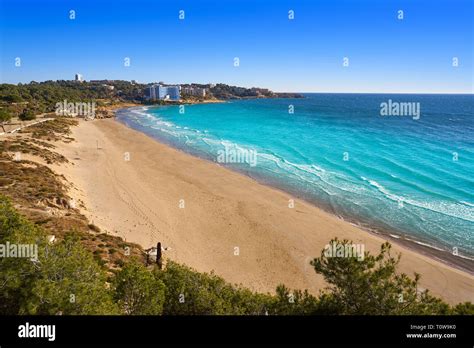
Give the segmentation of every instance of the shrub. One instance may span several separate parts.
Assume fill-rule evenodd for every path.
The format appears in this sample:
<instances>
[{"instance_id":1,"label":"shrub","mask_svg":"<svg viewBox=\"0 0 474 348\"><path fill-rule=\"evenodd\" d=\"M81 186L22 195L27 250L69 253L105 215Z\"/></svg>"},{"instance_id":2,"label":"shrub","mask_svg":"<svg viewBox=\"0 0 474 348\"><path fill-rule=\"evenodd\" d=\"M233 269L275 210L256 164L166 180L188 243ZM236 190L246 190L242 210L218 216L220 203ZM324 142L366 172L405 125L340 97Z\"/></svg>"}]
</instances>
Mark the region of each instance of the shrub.
<instances>
[{"instance_id":1,"label":"shrub","mask_svg":"<svg viewBox=\"0 0 474 348\"><path fill-rule=\"evenodd\" d=\"M299 315L326 314L324 313L317 313L320 311L318 299L312 295L308 291L294 290L292 291L283 285L279 285L276 289L276 294L271 309L271 314L282 315Z\"/></svg>"},{"instance_id":2,"label":"shrub","mask_svg":"<svg viewBox=\"0 0 474 348\"><path fill-rule=\"evenodd\" d=\"M19 119L23 121L32 120L33 120L37 117L36 116L33 110L29 109L25 109L19 116Z\"/></svg>"},{"instance_id":3,"label":"shrub","mask_svg":"<svg viewBox=\"0 0 474 348\"><path fill-rule=\"evenodd\" d=\"M11 120L12 116L11 112L7 109L3 108L0 108L0 123L3 127L3 124Z\"/></svg>"},{"instance_id":4,"label":"shrub","mask_svg":"<svg viewBox=\"0 0 474 348\"><path fill-rule=\"evenodd\" d=\"M199 273L188 267L169 261L165 270L155 270L155 277L163 282L166 287L166 292L164 308L163 314L182 315L200 315L223 314L265 314L270 307L272 296L265 294L256 294L247 289L245 289L228 284L221 278L213 274Z\"/></svg>"},{"instance_id":5,"label":"shrub","mask_svg":"<svg viewBox=\"0 0 474 348\"><path fill-rule=\"evenodd\" d=\"M0 258L0 314L67 314L80 315L103 314L156 315L312 315L316 314L339 315L372 315L443 314L474 315L474 304L467 302L451 307L440 299L418 289L419 275L415 274L414 279L395 272L401 256L392 257L390 243L383 243L379 254L374 256L366 252L363 259L352 257L329 257L322 251L321 256L311 262L316 272L322 274L329 285L328 289L315 297L307 291L291 290L283 285L277 286L276 295L256 293L237 285L232 285L214 274L200 273L186 266L169 261L165 269L148 269L136 260L116 260L115 264L123 268L119 271L109 270L109 280L102 266L106 263L100 257L101 251L97 250L91 253L82 247L78 233L68 232L63 239L52 245L46 243L46 234L42 228L33 224L21 216L13 207L9 199L0 194L0 243L33 244L38 246L38 260L23 258ZM334 239L329 243L353 244L349 241ZM107 280L112 283L108 288ZM108 251L113 254L115 248Z\"/></svg>"},{"instance_id":6,"label":"shrub","mask_svg":"<svg viewBox=\"0 0 474 348\"><path fill-rule=\"evenodd\" d=\"M470 302L463 302L465 303L460 303L456 305L452 308L452 314L459 315L474 315L474 304Z\"/></svg>"},{"instance_id":7,"label":"shrub","mask_svg":"<svg viewBox=\"0 0 474 348\"><path fill-rule=\"evenodd\" d=\"M119 305L120 309L126 314L131 315L158 315L162 313L165 293L165 286L161 280L155 278L151 272L138 262L132 261L125 265L121 271L117 274L114 282L115 290L115 299Z\"/></svg>"},{"instance_id":8,"label":"shrub","mask_svg":"<svg viewBox=\"0 0 474 348\"><path fill-rule=\"evenodd\" d=\"M75 234L69 233L62 242L46 246L40 258L40 271L38 279L34 283L31 293L31 297L24 308L25 314L47 314L51 315L60 313L68 315L82 315L115 314L119 312L112 300L111 293L107 290L105 273L95 261L90 253L83 248Z\"/></svg>"},{"instance_id":9,"label":"shrub","mask_svg":"<svg viewBox=\"0 0 474 348\"><path fill-rule=\"evenodd\" d=\"M437 298L430 295L427 290L420 292L418 286L420 276L416 273L413 280L405 274L396 274L396 268L402 255L395 257L390 256L391 246L388 242L381 245L380 253L375 256L366 251L363 260L356 257L334 257L326 256L324 249L321 253L321 257L314 259L311 263L314 267L316 272L321 273L330 286L330 298L332 302L331 307L335 302L338 314L373 315L446 314L449 310L449 306ZM336 238L330 241L330 245L339 244L343 247L352 245L352 242L346 240L340 241Z\"/></svg>"},{"instance_id":10,"label":"shrub","mask_svg":"<svg viewBox=\"0 0 474 348\"><path fill-rule=\"evenodd\" d=\"M52 245L46 244L46 233L39 227L34 225L17 213L8 199L0 195L0 243L32 244L37 246L38 257L36 261L25 258L0 258L0 281L2 285L0 293L0 314L113 314L118 312L106 287L104 272L93 259L92 255L82 247L77 236L73 233L66 234L65 239Z\"/></svg>"},{"instance_id":11,"label":"shrub","mask_svg":"<svg viewBox=\"0 0 474 348\"><path fill-rule=\"evenodd\" d=\"M18 314L22 306L29 300L31 287L38 276L33 262L26 258L16 258L2 257L0 260L0 284L2 285L0 289L0 314ZM12 244L37 244L41 243L41 234L39 229L28 221L15 211L9 199L4 196L0 195L0 243L5 245L8 242Z\"/></svg>"}]
</instances>

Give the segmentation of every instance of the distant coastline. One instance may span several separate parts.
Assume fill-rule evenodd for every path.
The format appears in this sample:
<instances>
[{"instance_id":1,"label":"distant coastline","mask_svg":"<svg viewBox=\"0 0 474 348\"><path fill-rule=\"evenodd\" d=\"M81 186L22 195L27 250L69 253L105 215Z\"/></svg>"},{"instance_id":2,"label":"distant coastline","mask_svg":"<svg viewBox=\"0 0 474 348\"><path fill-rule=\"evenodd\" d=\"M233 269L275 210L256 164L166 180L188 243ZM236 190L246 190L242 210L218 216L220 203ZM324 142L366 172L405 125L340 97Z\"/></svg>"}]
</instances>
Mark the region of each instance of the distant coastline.
<instances>
[{"instance_id":1,"label":"distant coastline","mask_svg":"<svg viewBox=\"0 0 474 348\"><path fill-rule=\"evenodd\" d=\"M97 80L85 81L80 74L76 74L76 80L65 80L36 82L32 81L27 84L0 84L0 111L5 114L0 119L2 125L8 124L10 119L32 120L38 115L47 115L55 112L55 105L59 102L94 102L98 110L106 110L110 106L126 103L130 104L157 105L220 103L228 100L273 98L305 98L301 93L277 93L265 88L252 87L248 88L228 85L223 83L215 84L198 84L194 83L177 85L173 86L176 95L172 98L149 96L150 87L157 85L153 83L140 83L134 80L129 81L117 80ZM112 116L99 112L99 118ZM168 86L163 81L158 85Z\"/></svg>"}]
</instances>

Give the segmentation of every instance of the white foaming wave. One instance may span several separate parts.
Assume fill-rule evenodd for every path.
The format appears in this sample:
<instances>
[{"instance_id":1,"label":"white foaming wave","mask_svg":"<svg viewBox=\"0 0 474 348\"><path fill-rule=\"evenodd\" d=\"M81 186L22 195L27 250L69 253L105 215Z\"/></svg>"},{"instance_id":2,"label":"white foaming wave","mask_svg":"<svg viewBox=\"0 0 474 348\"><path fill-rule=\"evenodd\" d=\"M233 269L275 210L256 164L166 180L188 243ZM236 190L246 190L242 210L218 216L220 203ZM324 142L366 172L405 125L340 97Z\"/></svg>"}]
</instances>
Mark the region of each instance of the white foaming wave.
<instances>
[{"instance_id":1,"label":"white foaming wave","mask_svg":"<svg viewBox=\"0 0 474 348\"><path fill-rule=\"evenodd\" d=\"M414 239L406 237L403 238L403 239L410 242L432 249L444 252L448 251L447 250L436 246L432 244L424 242ZM458 253L457 257L464 259L470 260L474 260L472 257ZM390 235L390 236L396 239L401 239L401 237L397 235L391 234Z\"/></svg>"},{"instance_id":2,"label":"white foaming wave","mask_svg":"<svg viewBox=\"0 0 474 348\"><path fill-rule=\"evenodd\" d=\"M223 147L228 148L234 149L238 151L244 151L253 150L258 150L256 148L252 148L248 146L243 145L227 140L220 140L220 143ZM257 151L257 156L259 155Z\"/></svg>"},{"instance_id":3,"label":"white foaming wave","mask_svg":"<svg viewBox=\"0 0 474 348\"><path fill-rule=\"evenodd\" d=\"M383 195L391 200L398 202L401 201L405 201L403 197L393 194L390 192L383 186L374 180L371 180L366 178L362 176L361 178L368 183L379 190Z\"/></svg>"},{"instance_id":4,"label":"white foaming wave","mask_svg":"<svg viewBox=\"0 0 474 348\"><path fill-rule=\"evenodd\" d=\"M343 174L332 172L327 172L325 169L314 164L297 164L281 158L272 154L261 153L259 156L275 163L278 167L284 171L294 175L304 181L317 186L330 195L335 195L336 193L329 190L330 188L359 195L365 192L365 188L356 184L349 183L349 181ZM298 173L307 174L302 176ZM318 180L313 180L313 178L318 178Z\"/></svg>"},{"instance_id":5,"label":"white foaming wave","mask_svg":"<svg viewBox=\"0 0 474 348\"><path fill-rule=\"evenodd\" d=\"M137 115L148 117L152 117L149 113L145 112L150 108L146 107L141 107L139 108L134 108L130 109L130 113Z\"/></svg>"},{"instance_id":6,"label":"white foaming wave","mask_svg":"<svg viewBox=\"0 0 474 348\"><path fill-rule=\"evenodd\" d=\"M300 166L296 166L297 169L301 172L310 174L310 177L315 176L320 180L324 182L326 182L323 176L323 173L308 166L303 167L301 164Z\"/></svg>"},{"instance_id":7,"label":"white foaming wave","mask_svg":"<svg viewBox=\"0 0 474 348\"><path fill-rule=\"evenodd\" d=\"M233 145L233 143L231 141L227 140L220 140L220 144L223 146L227 146L228 147Z\"/></svg>"},{"instance_id":8,"label":"white foaming wave","mask_svg":"<svg viewBox=\"0 0 474 348\"><path fill-rule=\"evenodd\" d=\"M433 249L440 251L446 251L446 250L435 246L432 244L430 244L413 239L407 238L405 238L405 240ZM474 261L474 258L469 256L458 253L459 254L455 256L457 257L468 260L470 260Z\"/></svg>"},{"instance_id":9,"label":"white foaming wave","mask_svg":"<svg viewBox=\"0 0 474 348\"><path fill-rule=\"evenodd\" d=\"M172 123L168 121L166 121L162 119L158 118L155 123L156 125L165 126L172 128L172 127L176 128L175 124Z\"/></svg>"},{"instance_id":10,"label":"white foaming wave","mask_svg":"<svg viewBox=\"0 0 474 348\"><path fill-rule=\"evenodd\" d=\"M134 118L136 122L143 126L147 126L156 129L160 129L155 127L156 124L161 127L165 126L171 128L180 128L174 124L175 123L170 122L146 112L150 107L142 107L130 109L130 116ZM145 118L145 122L141 121Z\"/></svg>"},{"instance_id":11,"label":"white foaming wave","mask_svg":"<svg viewBox=\"0 0 474 348\"><path fill-rule=\"evenodd\" d=\"M340 190L358 195L364 194L366 190L364 187L351 182L346 176L341 173L333 172L329 172L322 168L314 164L296 164L288 161L284 161L292 166L304 172L317 177L327 186ZM357 202L353 201L351 202L357 205Z\"/></svg>"},{"instance_id":12,"label":"white foaming wave","mask_svg":"<svg viewBox=\"0 0 474 348\"><path fill-rule=\"evenodd\" d=\"M472 257L458 253L458 255L455 255L458 257L469 260L474 261L474 257Z\"/></svg>"},{"instance_id":13,"label":"white foaming wave","mask_svg":"<svg viewBox=\"0 0 474 348\"><path fill-rule=\"evenodd\" d=\"M173 131L167 128L154 128L157 129L163 132L173 136L175 137L179 137L180 135L180 133L175 131Z\"/></svg>"},{"instance_id":14,"label":"white foaming wave","mask_svg":"<svg viewBox=\"0 0 474 348\"><path fill-rule=\"evenodd\" d=\"M470 207L465 205L449 202L444 201L422 202L413 199L402 197L392 193L382 185L375 181L376 180L371 180L364 177L360 177L374 187L387 198L393 201L398 202L402 201L404 205L405 204L414 206L448 216L471 222L474 222L474 206Z\"/></svg>"},{"instance_id":15,"label":"white foaming wave","mask_svg":"<svg viewBox=\"0 0 474 348\"><path fill-rule=\"evenodd\" d=\"M142 126L149 127L156 130L160 131L173 136L174 137L186 136L186 143L190 143L190 139L186 135L187 133L192 132L198 134L202 133L198 130L194 130L187 127L182 127L177 125L172 122L163 119L147 112L146 111L151 107L142 107L138 108L130 109L130 113L129 116L133 117L136 122Z\"/></svg>"},{"instance_id":16,"label":"white foaming wave","mask_svg":"<svg viewBox=\"0 0 474 348\"><path fill-rule=\"evenodd\" d=\"M330 196L334 196L338 194L336 192L332 192L329 188L328 185L318 185L319 190L320 189L328 195ZM300 175L298 172L294 172L293 174L298 177L301 181L306 182L312 185L315 185L315 181L310 179L309 180L307 176Z\"/></svg>"},{"instance_id":17,"label":"white foaming wave","mask_svg":"<svg viewBox=\"0 0 474 348\"><path fill-rule=\"evenodd\" d=\"M296 176L302 181L306 182L313 185L317 184L317 182L313 180L308 176L300 175L297 170L293 170L299 166L305 166L303 165L297 165L293 167L288 165L288 164L292 163L280 158L272 154L264 153L259 153L257 156L263 158L272 162L279 168L285 172L289 173ZM326 187L321 186L323 185L317 185L322 191L331 196L335 196L333 195L337 194L331 191ZM316 175L322 182L322 178L319 174L325 170L316 166L314 167L320 170L312 170L314 175ZM279 174L280 173L270 169L269 170L275 173Z\"/></svg>"},{"instance_id":18,"label":"white foaming wave","mask_svg":"<svg viewBox=\"0 0 474 348\"><path fill-rule=\"evenodd\" d=\"M182 135L178 132L180 131L174 131L170 128L165 128L160 125L148 125L150 129L151 128L161 132L171 135L171 136L179 138Z\"/></svg>"},{"instance_id":19,"label":"white foaming wave","mask_svg":"<svg viewBox=\"0 0 474 348\"><path fill-rule=\"evenodd\" d=\"M285 161L273 154L263 152L258 154L258 157L263 158L261 159L266 160L273 163L279 168L285 171L288 171L288 169Z\"/></svg>"},{"instance_id":20,"label":"white foaming wave","mask_svg":"<svg viewBox=\"0 0 474 348\"><path fill-rule=\"evenodd\" d=\"M287 163L301 170L315 175L319 177L320 176L327 171L324 170L324 169L314 164L306 165L308 164L298 164L290 162L291 161L283 160Z\"/></svg>"},{"instance_id":21,"label":"white foaming wave","mask_svg":"<svg viewBox=\"0 0 474 348\"><path fill-rule=\"evenodd\" d=\"M201 138L201 140L209 146L211 147L215 146L219 146L222 145L220 140L206 137Z\"/></svg>"},{"instance_id":22,"label":"white foaming wave","mask_svg":"<svg viewBox=\"0 0 474 348\"><path fill-rule=\"evenodd\" d=\"M445 251L444 249L437 247L431 244L427 243L412 239L404 238L407 240L422 246L428 247L439 251Z\"/></svg>"},{"instance_id":23,"label":"white foaming wave","mask_svg":"<svg viewBox=\"0 0 474 348\"><path fill-rule=\"evenodd\" d=\"M296 174L295 169L301 171L309 173L316 176L321 180L323 180L322 175L325 171L321 168L315 165L310 165L296 164L289 161L281 158L272 154L265 153L261 153L257 155L272 162L278 167L283 170L292 174ZM307 178L303 178L307 181ZM304 177L298 176L302 178Z\"/></svg>"}]
</instances>

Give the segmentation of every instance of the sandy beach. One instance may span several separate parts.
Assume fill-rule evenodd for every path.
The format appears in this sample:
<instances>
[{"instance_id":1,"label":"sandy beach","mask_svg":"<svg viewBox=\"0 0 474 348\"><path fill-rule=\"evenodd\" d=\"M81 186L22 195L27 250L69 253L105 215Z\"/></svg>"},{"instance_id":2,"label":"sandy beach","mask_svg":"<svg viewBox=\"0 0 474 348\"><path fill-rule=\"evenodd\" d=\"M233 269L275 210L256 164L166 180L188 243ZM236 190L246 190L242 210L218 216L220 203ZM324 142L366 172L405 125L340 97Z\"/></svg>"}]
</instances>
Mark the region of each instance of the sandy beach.
<instances>
[{"instance_id":1,"label":"sandy beach","mask_svg":"<svg viewBox=\"0 0 474 348\"><path fill-rule=\"evenodd\" d=\"M90 121L81 121L78 127L72 127L74 142L58 145L58 151L69 159L71 163L51 166L56 172L63 174L74 185L69 194L84 203L83 213L101 229L147 248L159 241L166 247L165 257L188 265L200 271L213 271L230 282L239 283L256 291L273 292L278 284L282 283L292 288L307 289L314 294L326 286L322 277L316 274L309 262L320 254L325 245L334 237L350 239L355 243L364 243L366 251L377 252L384 240L334 216L306 202L296 199L294 208L289 208L289 200L295 198L284 192L261 184L250 178L208 161L191 156L154 140L111 119ZM399 270L413 276L414 271L422 275L421 286L450 303L474 300L474 276L399 245L393 245L393 252L403 252Z\"/></svg>"}]
</instances>

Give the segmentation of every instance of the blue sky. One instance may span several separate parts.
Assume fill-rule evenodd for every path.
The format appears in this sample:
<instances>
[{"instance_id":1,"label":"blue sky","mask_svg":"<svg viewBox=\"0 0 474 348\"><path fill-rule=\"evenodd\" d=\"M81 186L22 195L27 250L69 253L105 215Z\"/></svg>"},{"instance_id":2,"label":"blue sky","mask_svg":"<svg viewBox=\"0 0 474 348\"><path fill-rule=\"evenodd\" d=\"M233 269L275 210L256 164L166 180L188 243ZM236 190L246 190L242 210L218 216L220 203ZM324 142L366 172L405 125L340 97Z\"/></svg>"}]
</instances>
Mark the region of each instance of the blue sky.
<instances>
[{"instance_id":1,"label":"blue sky","mask_svg":"<svg viewBox=\"0 0 474 348\"><path fill-rule=\"evenodd\" d=\"M168 83L221 82L235 85L265 87L278 91L311 92L373 92L434 93L473 93L473 0L267 0L158 0L110 1L0 0L0 43L1 57L0 82L7 83L67 79L72 79L75 73L82 73L86 79L134 79L141 82L164 81ZM76 10L76 20L69 19L69 10ZM404 10L404 20L397 19L397 10ZM459 59L459 67L452 67L453 56ZM179 10L185 10L185 20L179 20ZM15 57L21 57L21 67L15 67ZM349 67L343 67L343 57L349 57ZM295 18L288 20L288 10L294 10ZM130 67L123 66L125 57L130 57ZM234 67L234 57L240 58L240 67Z\"/></svg>"}]
</instances>

